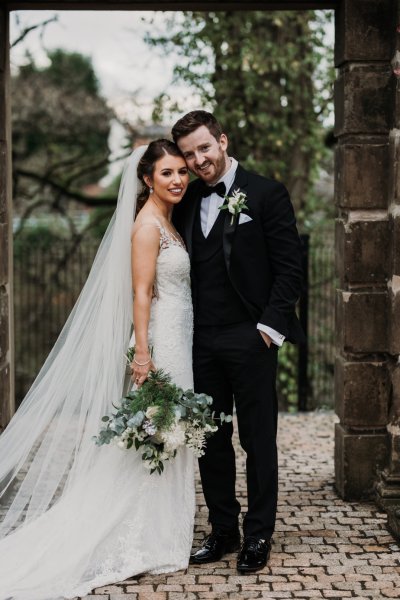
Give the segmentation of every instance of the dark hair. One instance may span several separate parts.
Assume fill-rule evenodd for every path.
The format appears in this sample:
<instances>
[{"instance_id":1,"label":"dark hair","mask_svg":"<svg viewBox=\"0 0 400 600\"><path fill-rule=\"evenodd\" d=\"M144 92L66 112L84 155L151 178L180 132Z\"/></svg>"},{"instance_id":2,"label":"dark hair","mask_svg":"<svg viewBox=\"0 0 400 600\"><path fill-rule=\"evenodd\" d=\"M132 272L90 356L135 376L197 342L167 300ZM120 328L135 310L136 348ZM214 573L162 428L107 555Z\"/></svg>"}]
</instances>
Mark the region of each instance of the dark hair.
<instances>
[{"instance_id":1,"label":"dark hair","mask_svg":"<svg viewBox=\"0 0 400 600\"><path fill-rule=\"evenodd\" d=\"M206 126L210 133L219 141L220 137L223 132L219 123L212 113L202 110L195 110L188 113L176 122L172 129L172 136L175 143L181 138L191 133L203 125Z\"/></svg>"},{"instance_id":2,"label":"dark hair","mask_svg":"<svg viewBox=\"0 0 400 600\"><path fill-rule=\"evenodd\" d=\"M138 163L137 172L138 177L144 186L137 196L137 203L136 214L142 209L149 196L149 189L144 180L144 176L152 177L155 167L155 163L166 155L169 155L183 157L177 145L168 139L158 139L151 142Z\"/></svg>"}]
</instances>

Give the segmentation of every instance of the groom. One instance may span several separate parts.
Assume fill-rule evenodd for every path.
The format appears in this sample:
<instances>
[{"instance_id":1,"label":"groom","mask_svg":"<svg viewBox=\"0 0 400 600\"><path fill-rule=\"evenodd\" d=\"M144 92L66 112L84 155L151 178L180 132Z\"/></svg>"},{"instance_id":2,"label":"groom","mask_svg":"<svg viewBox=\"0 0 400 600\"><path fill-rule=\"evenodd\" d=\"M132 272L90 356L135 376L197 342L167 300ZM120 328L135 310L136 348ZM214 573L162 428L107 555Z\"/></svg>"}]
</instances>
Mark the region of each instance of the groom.
<instances>
[{"instance_id":1,"label":"groom","mask_svg":"<svg viewBox=\"0 0 400 600\"><path fill-rule=\"evenodd\" d=\"M231 414L235 400L240 442L246 454L248 508L243 521L244 539L238 557L237 567L240 572L250 572L263 568L268 560L276 515L278 478L276 441L277 419L277 403L275 386L278 348L284 341L299 342L304 338L294 309L302 284L300 246L293 209L287 191L281 183L246 171L235 159L228 156L228 140L214 116L206 111L196 110L187 114L173 126L172 135L184 156L188 167L199 178L191 183L182 201L174 210L174 222L185 241L191 259L194 312L193 364L195 390L212 396L214 412ZM239 524L240 505L235 494L235 455L232 443L233 424L225 423L208 441L205 454L199 461L202 484L212 530L200 549L192 555L191 562L201 564L220 560L225 553L240 549ZM237 216L220 208L237 189L246 205L241 204Z\"/></svg>"}]
</instances>

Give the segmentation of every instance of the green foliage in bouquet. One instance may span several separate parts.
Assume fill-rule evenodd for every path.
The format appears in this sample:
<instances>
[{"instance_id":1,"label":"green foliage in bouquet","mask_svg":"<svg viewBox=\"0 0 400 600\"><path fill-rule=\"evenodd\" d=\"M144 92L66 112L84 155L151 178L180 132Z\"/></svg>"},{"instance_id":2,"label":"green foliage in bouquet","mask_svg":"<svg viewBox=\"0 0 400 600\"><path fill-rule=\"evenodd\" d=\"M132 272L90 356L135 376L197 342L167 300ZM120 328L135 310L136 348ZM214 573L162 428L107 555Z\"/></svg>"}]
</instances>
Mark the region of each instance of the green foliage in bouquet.
<instances>
[{"instance_id":1,"label":"green foliage in bouquet","mask_svg":"<svg viewBox=\"0 0 400 600\"><path fill-rule=\"evenodd\" d=\"M177 399L180 395L180 391L178 387L172 383L169 375L160 370L154 372L150 372L147 382L138 390L132 391L126 397L131 399L129 407L133 414L135 414L141 411L145 413L150 406L155 406L159 407L151 419L154 426L158 430L162 428L169 429L173 424L175 417L175 413L174 409Z\"/></svg>"}]
</instances>

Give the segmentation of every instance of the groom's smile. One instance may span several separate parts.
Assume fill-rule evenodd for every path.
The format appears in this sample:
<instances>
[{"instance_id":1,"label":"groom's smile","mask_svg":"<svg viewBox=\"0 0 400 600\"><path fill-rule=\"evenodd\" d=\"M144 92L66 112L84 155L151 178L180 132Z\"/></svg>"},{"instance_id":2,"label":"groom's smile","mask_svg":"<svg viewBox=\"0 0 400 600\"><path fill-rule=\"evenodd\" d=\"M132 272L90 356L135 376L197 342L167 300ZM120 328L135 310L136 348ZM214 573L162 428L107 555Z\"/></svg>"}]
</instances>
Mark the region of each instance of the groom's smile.
<instances>
[{"instance_id":1,"label":"groom's smile","mask_svg":"<svg viewBox=\"0 0 400 600\"><path fill-rule=\"evenodd\" d=\"M196 130L189 134L180 138L177 143L184 157L188 167L192 172L208 184L213 185L226 173L230 166L230 162L226 152L228 145L228 141L225 134L222 133L218 141L206 126L200 126Z\"/></svg>"}]
</instances>

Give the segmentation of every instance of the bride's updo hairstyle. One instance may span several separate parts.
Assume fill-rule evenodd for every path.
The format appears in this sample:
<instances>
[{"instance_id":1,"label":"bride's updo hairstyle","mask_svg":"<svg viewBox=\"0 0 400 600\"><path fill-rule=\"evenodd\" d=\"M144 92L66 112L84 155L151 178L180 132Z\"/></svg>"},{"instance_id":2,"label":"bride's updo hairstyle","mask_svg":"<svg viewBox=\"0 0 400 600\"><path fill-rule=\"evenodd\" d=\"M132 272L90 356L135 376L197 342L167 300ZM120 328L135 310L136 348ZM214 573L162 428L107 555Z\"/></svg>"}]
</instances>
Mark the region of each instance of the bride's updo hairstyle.
<instances>
[{"instance_id":1,"label":"bride's updo hairstyle","mask_svg":"<svg viewBox=\"0 0 400 600\"><path fill-rule=\"evenodd\" d=\"M167 139L158 139L151 142L139 162L137 170L137 175L143 186L137 197L137 205L136 214L142 209L149 197L150 191L144 180L144 176L152 177L154 172L156 162L166 155L169 155L183 157L177 145L173 142Z\"/></svg>"}]
</instances>

